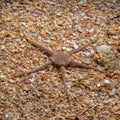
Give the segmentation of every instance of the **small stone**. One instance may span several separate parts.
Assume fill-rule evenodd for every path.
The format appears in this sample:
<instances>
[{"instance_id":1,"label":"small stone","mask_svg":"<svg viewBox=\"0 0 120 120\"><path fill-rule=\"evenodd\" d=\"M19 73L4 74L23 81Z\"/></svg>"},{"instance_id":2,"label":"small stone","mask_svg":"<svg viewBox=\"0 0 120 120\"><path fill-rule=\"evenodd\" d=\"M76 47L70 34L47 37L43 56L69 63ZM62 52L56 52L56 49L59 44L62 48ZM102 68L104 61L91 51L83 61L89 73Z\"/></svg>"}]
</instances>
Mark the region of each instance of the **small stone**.
<instances>
[{"instance_id":1,"label":"small stone","mask_svg":"<svg viewBox=\"0 0 120 120\"><path fill-rule=\"evenodd\" d=\"M110 93L111 96L115 95L116 89L114 87Z\"/></svg>"},{"instance_id":2,"label":"small stone","mask_svg":"<svg viewBox=\"0 0 120 120\"><path fill-rule=\"evenodd\" d=\"M48 109L44 109L43 111L42 109L42 113L45 115L50 111Z\"/></svg>"},{"instance_id":3,"label":"small stone","mask_svg":"<svg viewBox=\"0 0 120 120\"><path fill-rule=\"evenodd\" d=\"M80 27L82 26L79 26L77 27L79 32L83 32L82 28Z\"/></svg>"},{"instance_id":4,"label":"small stone","mask_svg":"<svg viewBox=\"0 0 120 120\"><path fill-rule=\"evenodd\" d=\"M98 47L97 50L103 52L107 54L110 53L110 46L106 45L102 45Z\"/></svg>"},{"instance_id":5,"label":"small stone","mask_svg":"<svg viewBox=\"0 0 120 120\"><path fill-rule=\"evenodd\" d=\"M82 61L86 64L90 64L91 61L88 59L84 59L84 61Z\"/></svg>"},{"instance_id":6,"label":"small stone","mask_svg":"<svg viewBox=\"0 0 120 120\"><path fill-rule=\"evenodd\" d=\"M67 48L64 50L68 51L72 50L72 48Z\"/></svg>"},{"instance_id":7,"label":"small stone","mask_svg":"<svg viewBox=\"0 0 120 120\"><path fill-rule=\"evenodd\" d=\"M114 40L118 40L120 37L120 36L114 36L112 37Z\"/></svg>"},{"instance_id":8,"label":"small stone","mask_svg":"<svg viewBox=\"0 0 120 120\"><path fill-rule=\"evenodd\" d=\"M1 45L1 48L2 50L6 48L5 47L4 45Z\"/></svg>"},{"instance_id":9,"label":"small stone","mask_svg":"<svg viewBox=\"0 0 120 120\"><path fill-rule=\"evenodd\" d=\"M111 45L114 43L111 41L107 41L108 44Z\"/></svg>"},{"instance_id":10,"label":"small stone","mask_svg":"<svg viewBox=\"0 0 120 120\"><path fill-rule=\"evenodd\" d=\"M80 0L79 4L82 4L87 2L87 0Z\"/></svg>"},{"instance_id":11,"label":"small stone","mask_svg":"<svg viewBox=\"0 0 120 120\"><path fill-rule=\"evenodd\" d=\"M100 87L102 85L99 83L98 82L97 87Z\"/></svg>"},{"instance_id":12,"label":"small stone","mask_svg":"<svg viewBox=\"0 0 120 120\"><path fill-rule=\"evenodd\" d=\"M0 78L6 78L6 76L2 75L0 75Z\"/></svg>"},{"instance_id":13,"label":"small stone","mask_svg":"<svg viewBox=\"0 0 120 120\"><path fill-rule=\"evenodd\" d=\"M75 42L73 45L74 49L77 49L78 47L78 46Z\"/></svg>"},{"instance_id":14,"label":"small stone","mask_svg":"<svg viewBox=\"0 0 120 120\"><path fill-rule=\"evenodd\" d=\"M41 74L46 74L46 71L44 70L39 72L43 73Z\"/></svg>"},{"instance_id":15,"label":"small stone","mask_svg":"<svg viewBox=\"0 0 120 120\"><path fill-rule=\"evenodd\" d=\"M51 43L51 40L44 40L44 42L49 43Z\"/></svg>"},{"instance_id":16,"label":"small stone","mask_svg":"<svg viewBox=\"0 0 120 120\"><path fill-rule=\"evenodd\" d=\"M85 13L83 12L79 14L82 16L85 16Z\"/></svg>"},{"instance_id":17,"label":"small stone","mask_svg":"<svg viewBox=\"0 0 120 120\"><path fill-rule=\"evenodd\" d=\"M11 83L15 83L15 80L11 79L8 81Z\"/></svg>"},{"instance_id":18,"label":"small stone","mask_svg":"<svg viewBox=\"0 0 120 120\"><path fill-rule=\"evenodd\" d=\"M94 28L92 28L88 31L91 33L93 33L94 32Z\"/></svg>"},{"instance_id":19,"label":"small stone","mask_svg":"<svg viewBox=\"0 0 120 120\"><path fill-rule=\"evenodd\" d=\"M33 78L28 80L32 81L30 82L34 82L36 80Z\"/></svg>"},{"instance_id":20,"label":"small stone","mask_svg":"<svg viewBox=\"0 0 120 120\"><path fill-rule=\"evenodd\" d=\"M22 40L18 38L14 40L17 42L20 42Z\"/></svg>"},{"instance_id":21,"label":"small stone","mask_svg":"<svg viewBox=\"0 0 120 120\"><path fill-rule=\"evenodd\" d=\"M65 50L66 48L67 47L63 46L62 49Z\"/></svg>"},{"instance_id":22,"label":"small stone","mask_svg":"<svg viewBox=\"0 0 120 120\"><path fill-rule=\"evenodd\" d=\"M20 23L27 28L30 27L24 22Z\"/></svg>"},{"instance_id":23,"label":"small stone","mask_svg":"<svg viewBox=\"0 0 120 120\"><path fill-rule=\"evenodd\" d=\"M88 57L92 54L89 52L83 52L83 55L86 57Z\"/></svg>"},{"instance_id":24,"label":"small stone","mask_svg":"<svg viewBox=\"0 0 120 120\"><path fill-rule=\"evenodd\" d=\"M104 79L104 83L109 84L110 84L110 81L106 79Z\"/></svg>"}]
</instances>

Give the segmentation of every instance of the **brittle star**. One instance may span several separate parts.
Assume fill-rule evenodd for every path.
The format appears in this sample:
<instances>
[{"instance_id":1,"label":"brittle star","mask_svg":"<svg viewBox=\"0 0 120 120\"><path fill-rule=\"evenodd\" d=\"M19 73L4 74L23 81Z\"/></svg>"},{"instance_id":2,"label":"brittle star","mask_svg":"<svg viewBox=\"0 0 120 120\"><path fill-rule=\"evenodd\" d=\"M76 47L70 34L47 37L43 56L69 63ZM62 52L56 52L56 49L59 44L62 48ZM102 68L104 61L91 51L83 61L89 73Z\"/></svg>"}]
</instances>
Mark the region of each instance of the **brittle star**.
<instances>
[{"instance_id":1,"label":"brittle star","mask_svg":"<svg viewBox=\"0 0 120 120\"><path fill-rule=\"evenodd\" d=\"M45 47L38 43L33 40L27 40L29 43L38 48L44 51L49 55L51 56L50 59L50 61L49 61L43 65L39 67L21 74L17 75L17 77L19 77L33 73L43 70L50 65L56 66L60 68L62 79L63 83L66 93L66 94L69 99L69 92L66 84L65 71L65 67L72 66L84 68L89 69L93 69L97 71L102 72L102 71L94 67L90 66L86 64L81 63L74 60L72 60L74 59L70 57L70 55L78 52L82 50L86 47L91 45L93 43L91 42L87 44L82 47L78 47L77 49L73 49L73 50L67 52L59 51L53 51Z\"/></svg>"}]
</instances>

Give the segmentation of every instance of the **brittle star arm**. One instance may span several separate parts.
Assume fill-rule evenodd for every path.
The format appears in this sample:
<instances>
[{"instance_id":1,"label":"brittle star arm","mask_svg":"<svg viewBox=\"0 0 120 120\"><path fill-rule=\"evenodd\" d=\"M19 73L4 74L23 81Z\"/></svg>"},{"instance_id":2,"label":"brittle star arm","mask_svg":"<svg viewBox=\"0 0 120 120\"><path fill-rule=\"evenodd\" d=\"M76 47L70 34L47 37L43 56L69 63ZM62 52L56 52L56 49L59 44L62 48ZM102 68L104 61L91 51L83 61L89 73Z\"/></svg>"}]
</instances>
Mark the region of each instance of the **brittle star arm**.
<instances>
[{"instance_id":1,"label":"brittle star arm","mask_svg":"<svg viewBox=\"0 0 120 120\"><path fill-rule=\"evenodd\" d=\"M28 42L34 46L44 51L48 54L52 56L54 53L52 52L53 51L43 46L39 43L33 40L29 40L27 39Z\"/></svg>"},{"instance_id":2,"label":"brittle star arm","mask_svg":"<svg viewBox=\"0 0 120 120\"><path fill-rule=\"evenodd\" d=\"M70 51L68 51L69 54L73 54L78 52L82 50L88 46L92 45L94 42L92 40L91 42L81 47L79 47L76 49L74 49Z\"/></svg>"},{"instance_id":3,"label":"brittle star arm","mask_svg":"<svg viewBox=\"0 0 120 120\"><path fill-rule=\"evenodd\" d=\"M70 66L79 67L89 69L93 69L97 71L102 72L102 71L96 68L89 65L85 64L72 60L70 64Z\"/></svg>"},{"instance_id":4,"label":"brittle star arm","mask_svg":"<svg viewBox=\"0 0 120 120\"><path fill-rule=\"evenodd\" d=\"M66 94L69 99L69 94L68 89L66 83L65 72L65 68L62 64L62 66L60 66L60 68L62 79L63 83L66 93Z\"/></svg>"},{"instance_id":5,"label":"brittle star arm","mask_svg":"<svg viewBox=\"0 0 120 120\"><path fill-rule=\"evenodd\" d=\"M43 70L47 67L52 64L52 61L50 61L41 66L30 71L25 72L15 76L15 77L19 77L33 73Z\"/></svg>"}]
</instances>

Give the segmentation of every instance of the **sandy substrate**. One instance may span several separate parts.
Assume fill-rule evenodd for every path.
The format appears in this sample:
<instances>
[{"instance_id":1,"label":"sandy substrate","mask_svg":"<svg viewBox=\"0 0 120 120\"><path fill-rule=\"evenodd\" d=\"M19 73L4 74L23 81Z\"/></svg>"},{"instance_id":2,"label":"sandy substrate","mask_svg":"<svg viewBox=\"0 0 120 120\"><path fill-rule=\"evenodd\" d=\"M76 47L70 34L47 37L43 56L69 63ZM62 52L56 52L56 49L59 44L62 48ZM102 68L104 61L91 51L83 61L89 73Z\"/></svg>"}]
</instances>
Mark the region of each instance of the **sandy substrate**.
<instances>
[{"instance_id":1,"label":"sandy substrate","mask_svg":"<svg viewBox=\"0 0 120 120\"><path fill-rule=\"evenodd\" d=\"M11 0L11 3L6 3L2 0L0 3L0 120L120 120L120 1L118 0L36 0L32 1L26 0L17 1ZM68 101L61 78L61 74L58 68L51 66L42 71L25 76L19 77L14 77L18 74L32 69L44 64L45 62L49 61L49 57L42 51L32 46L27 40L28 39L34 40L42 45L54 50L59 50L68 51L76 48L79 46L83 46L91 41L95 41L96 42L78 53L71 55L77 61L82 62L95 67L105 72L102 73L94 70L71 67L66 68L66 75L67 85L71 95L71 100Z\"/></svg>"}]
</instances>

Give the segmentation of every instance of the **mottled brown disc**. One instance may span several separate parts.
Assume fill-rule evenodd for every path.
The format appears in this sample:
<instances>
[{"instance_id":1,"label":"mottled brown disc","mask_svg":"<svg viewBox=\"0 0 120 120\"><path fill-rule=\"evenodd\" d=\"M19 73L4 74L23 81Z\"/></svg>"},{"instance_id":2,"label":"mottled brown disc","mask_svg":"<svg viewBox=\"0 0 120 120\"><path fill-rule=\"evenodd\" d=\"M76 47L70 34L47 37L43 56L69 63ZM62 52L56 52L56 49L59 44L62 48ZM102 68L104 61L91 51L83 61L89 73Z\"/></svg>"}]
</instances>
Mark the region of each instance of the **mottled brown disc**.
<instances>
[{"instance_id":1,"label":"mottled brown disc","mask_svg":"<svg viewBox=\"0 0 120 120\"><path fill-rule=\"evenodd\" d=\"M59 66L63 65L64 66L68 66L70 64L71 58L70 60L70 55L67 53L65 53L61 51L57 52L51 57L51 59L54 65Z\"/></svg>"}]
</instances>

